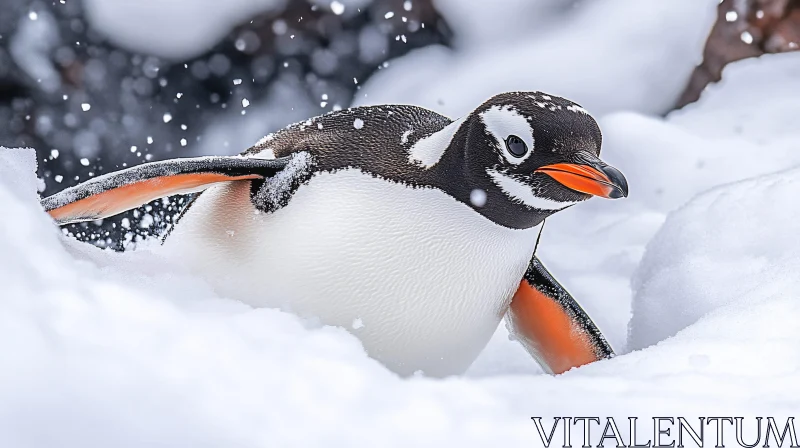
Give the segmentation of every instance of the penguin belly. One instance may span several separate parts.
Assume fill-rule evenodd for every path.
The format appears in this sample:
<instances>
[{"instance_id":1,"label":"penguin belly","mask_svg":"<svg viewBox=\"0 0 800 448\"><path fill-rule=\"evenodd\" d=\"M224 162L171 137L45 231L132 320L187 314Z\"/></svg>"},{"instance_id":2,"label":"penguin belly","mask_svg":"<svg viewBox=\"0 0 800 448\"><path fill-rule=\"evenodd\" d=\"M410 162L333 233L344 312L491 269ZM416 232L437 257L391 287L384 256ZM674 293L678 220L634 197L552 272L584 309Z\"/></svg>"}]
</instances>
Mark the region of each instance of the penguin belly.
<instances>
[{"instance_id":1,"label":"penguin belly","mask_svg":"<svg viewBox=\"0 0 800 448\"><path fill-rule=\"evenodd\" d=\"M212 187L195 201L162 247L165 252L211 283L218 293L256 307L281 308L305 318L318 318L321 323L344 327L360 339L369 355L399 374L409 375L419 371L435 377L463 373L486 345L503 316L532 256L539 228L520 230L501 227L438 189L412 187L375 177L352 167L343 171L317 173L295 191L287 205L271 213L258 212L250 200L250 182L233 182Z\"/></svg>"}]
</instances>

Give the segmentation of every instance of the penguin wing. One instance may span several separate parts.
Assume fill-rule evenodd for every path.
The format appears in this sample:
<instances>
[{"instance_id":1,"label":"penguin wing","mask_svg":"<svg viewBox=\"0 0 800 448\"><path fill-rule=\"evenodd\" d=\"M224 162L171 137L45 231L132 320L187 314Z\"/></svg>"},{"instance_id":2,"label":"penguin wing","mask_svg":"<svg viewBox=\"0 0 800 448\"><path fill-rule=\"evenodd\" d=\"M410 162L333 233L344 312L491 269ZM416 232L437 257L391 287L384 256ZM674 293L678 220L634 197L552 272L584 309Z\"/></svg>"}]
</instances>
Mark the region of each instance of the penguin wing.
<instances>
[{"instance_id":1,"label":"penguin wing","mask_svg":"<svg viewBox=\"0 0 800 448\"><path fill-rule=\"evenodd\" d=\"M594 323L569 293L555 279L534 255L513 299L506 317L509 329L516 338L533 357L550 373L562 373L572 368L614 356L614 352Z\"/></svg>"},{"instance_id":2,"label":"penguin wing","mask_svg":"<svg viewBox=\"0 0 800 448\"><path fill-rule=\"evenodd\" d=\"M156 199L176 194L183 194L201 191L218 182L269 178L285 167L289 159L263 159L238 156L215 157L181 158L149 163L102 175L43 199L40 203L59 225L105 218L132 209Z\"/></svg>"}]
</instances>

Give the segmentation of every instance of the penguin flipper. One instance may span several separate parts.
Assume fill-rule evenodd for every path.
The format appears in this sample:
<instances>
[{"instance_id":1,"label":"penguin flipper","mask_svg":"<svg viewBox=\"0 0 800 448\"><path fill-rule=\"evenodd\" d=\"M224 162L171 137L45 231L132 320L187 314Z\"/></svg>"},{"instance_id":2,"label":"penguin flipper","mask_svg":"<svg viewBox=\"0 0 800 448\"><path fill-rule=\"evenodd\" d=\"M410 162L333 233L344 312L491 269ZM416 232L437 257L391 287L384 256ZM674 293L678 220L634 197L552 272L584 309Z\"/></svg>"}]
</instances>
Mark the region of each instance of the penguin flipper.
<instances>
[{"instance_id":1,"label":"penguin flipper","mask_svg":"<svg viewBox=\"0 0 800 448\"><path fill-rule=\"evenodd\" d=\"M156 199L176 194L183 194L201 191L218 182L259 179L270 177L285 168L289 158L270 159L250 158L239 156L213 156L211 157L183 158L148 163L99 176L43 199L41 203L44 208L59 225L67 224L104 218L132 209Z\"/></svg>"},{"instance_id":2,"label":"penguin flipper","mask_svg":"<svg viewBox=\"0 0 800 448\"><path fill-rule=\"evenodd\" d=\"M506 319L510 331L523 346L546 371L557 374L562 373L572 368L614 356L613 350L607 342L598 328L576 301L555 279L536 256L533 256L523 279L512 300Z\"/></svg>"}]
</instances>

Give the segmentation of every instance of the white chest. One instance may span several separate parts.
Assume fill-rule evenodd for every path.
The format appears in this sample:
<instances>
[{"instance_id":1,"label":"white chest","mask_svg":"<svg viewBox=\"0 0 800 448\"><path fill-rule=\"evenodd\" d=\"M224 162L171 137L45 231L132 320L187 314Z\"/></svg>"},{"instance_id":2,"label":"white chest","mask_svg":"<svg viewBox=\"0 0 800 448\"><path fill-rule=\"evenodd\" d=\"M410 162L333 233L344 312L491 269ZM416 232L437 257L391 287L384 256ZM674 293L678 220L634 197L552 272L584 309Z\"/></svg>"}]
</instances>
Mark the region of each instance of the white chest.
<instances>
[{"instance_id":1,"label":"white chest","mask_svg":"<svg viewBox=\"0 0 800 448\"><path fill-rule=\"evenodd\" d=\"M463 372L485 346L502 317L533 253L538 228L516 231L495 224L437 189L414 189L375 178L352 168L335 174L321 173L299 188L287 206L271 214L258 214L250 203L248 182L216 185L197 200L163 247L209 281L220 293L258 307L281 307L305 317L317 317L325 324L343 326L360 338L369 354L400 374L410 374L420 369L429 375L441 376Z\"/></svg>"}]
</instances>

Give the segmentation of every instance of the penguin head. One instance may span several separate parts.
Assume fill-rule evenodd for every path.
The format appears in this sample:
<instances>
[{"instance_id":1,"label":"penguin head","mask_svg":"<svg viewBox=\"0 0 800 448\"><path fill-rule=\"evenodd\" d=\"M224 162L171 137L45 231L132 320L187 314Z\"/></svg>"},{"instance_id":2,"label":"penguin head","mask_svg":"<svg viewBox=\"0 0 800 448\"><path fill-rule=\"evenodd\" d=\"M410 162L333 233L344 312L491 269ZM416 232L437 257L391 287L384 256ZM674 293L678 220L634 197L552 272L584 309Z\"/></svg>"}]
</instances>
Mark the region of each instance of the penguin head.
<instances>
[{"instance_id":1,"label":"penguin head","mask_svg":"<svg viewBox=\"0 0 800 448\"><path fill-rule=\"evenodd\" d=\"M465 179L464 201L480 213L502 225L515 228L527 228L537 225L547 216L594 196L617 199L628 195L627 181L620 171L599 159L602 137L596 121L581 106L563 98L538 92L511 92L498 95L488 100L465 118L459 129L460 136L451 143L460 146L451 153L460 153Z\"/></svg>"}]
</instances>

